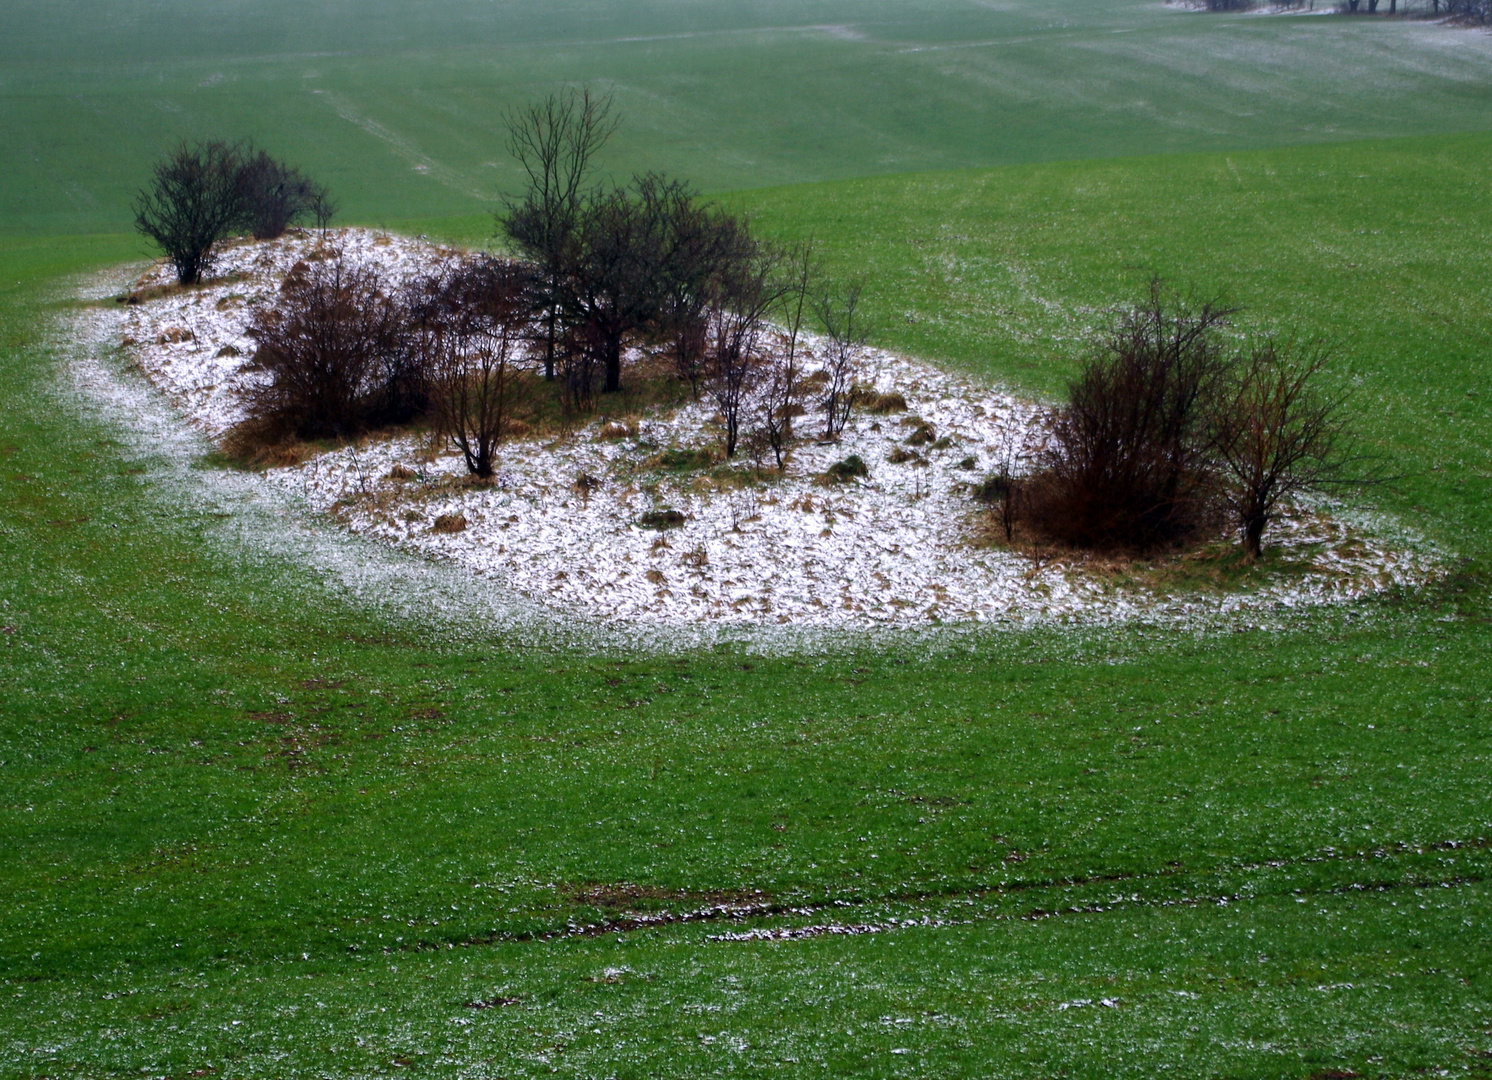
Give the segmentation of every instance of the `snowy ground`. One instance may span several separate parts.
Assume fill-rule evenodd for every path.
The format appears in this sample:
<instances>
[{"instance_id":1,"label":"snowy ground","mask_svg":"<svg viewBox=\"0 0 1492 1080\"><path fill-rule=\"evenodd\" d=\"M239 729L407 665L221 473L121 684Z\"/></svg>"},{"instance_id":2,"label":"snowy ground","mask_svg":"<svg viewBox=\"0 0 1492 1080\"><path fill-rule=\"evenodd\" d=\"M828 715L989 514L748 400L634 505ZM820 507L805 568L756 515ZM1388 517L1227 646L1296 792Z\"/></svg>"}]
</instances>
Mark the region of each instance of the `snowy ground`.
<instances>
[{"instance_id":1,"label":"snowy ground","mask_svg":"<svg viewBox=\"0 0 1492 1080\"><path fill-rule=\"evenodd\" d=\"M906 396L909 411L882 417L856 413L838 444L801 442L783 476L758 487L724 492L649 464L662 449L711 447L719 442L710 407L698 404L641 420L628 438L606 438L595 423L560 439L508 443L494 484L469 485L460 458L413 437L372 440L266 473L270 482L360 534L455 563L560 611L612 622L676 625L784 624L820 628L1018 620L1212 614L1342 601L1432 577L1436 561L1417 543L1384 540L1385 522L1347 522L1317 509L1297 508L1267 539L1286 548L1310 569L1239 593L1162 595L1140 587L1116 588L1105 575L1055 562L1043 564L975 542L976 508L967 491L1011 438L1033 444L1041 438L1038 406L924 364L872 350L864 358L859 381ZM243 417L242 392L258 375L245 369L254 344L244 334L256 305L274 300L281 278L317 241L304 236L227 249L209 286L132 304L123 318L123 340L143 372L200 431L214 439ZM335 240L398 278L441 257L431 245L346 229ZM830 465L853 453L869 464L868 479L826 487L819 478ZM639 524L645 513L667 509L684 514L683 525L660 531ZM908 446L915 420L931 425L938 443ZM157 267L136 288L168 284L169 271ZM435 528L439 518L465 520L460 532ZM799 421L808 432L818 423L811 414Z\"/></svg>"}]
</instances>

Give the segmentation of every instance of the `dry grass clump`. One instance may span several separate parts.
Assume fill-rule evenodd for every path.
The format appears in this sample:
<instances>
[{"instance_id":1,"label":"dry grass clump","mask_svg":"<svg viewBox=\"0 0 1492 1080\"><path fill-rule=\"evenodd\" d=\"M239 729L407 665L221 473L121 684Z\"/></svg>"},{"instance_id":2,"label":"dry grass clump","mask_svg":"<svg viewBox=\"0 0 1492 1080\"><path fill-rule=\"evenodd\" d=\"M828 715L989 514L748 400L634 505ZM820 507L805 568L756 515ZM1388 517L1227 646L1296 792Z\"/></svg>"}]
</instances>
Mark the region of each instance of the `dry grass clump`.
<instances>
[{"instance_id":1,"label":"dry grass clump","mask_svg":"<svg viewBox=\"0 0 1492 1080\"><path fill-rule=\"evenodd\" d=\"M858 386L851 390L851 398L855 405L867 413L878 415L886 415L908 411L908 404L904 395L896 391L880 392L872 387Z\"/></svg>"},{"instance_id":2,"label":"dry grass clump","mask_svg":"<svg viewBox=\"0 0 1492 1080\"><path fill-rule=\"evenodd\" d=\"M839 484L850 483L860 479L869 478L869 468L862 458L852 454L844 459L831 465L819 479L823 484Z\"/></svg>"}]
</instances>

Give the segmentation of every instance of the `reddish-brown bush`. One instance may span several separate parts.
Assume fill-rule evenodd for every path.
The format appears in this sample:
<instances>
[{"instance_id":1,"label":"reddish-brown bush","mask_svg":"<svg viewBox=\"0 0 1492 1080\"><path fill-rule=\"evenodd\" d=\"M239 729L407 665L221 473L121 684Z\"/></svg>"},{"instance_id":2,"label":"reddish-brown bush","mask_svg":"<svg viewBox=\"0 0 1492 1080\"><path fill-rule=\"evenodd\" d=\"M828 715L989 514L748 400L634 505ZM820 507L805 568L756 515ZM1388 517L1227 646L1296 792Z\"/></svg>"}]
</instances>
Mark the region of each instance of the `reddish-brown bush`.
<instances>
[{"instance_id":1,"label":"reddish-brown bush","mask_svg":"<svg viewBox=\"0 0 1492 1080\"><path fill-rule=\"evenodd\" d=\"M259 342L253 363L269 375L269 382L253 395L252 410L256 420L303 439L349 437L367 428L378 413L388 380L381 361L397 352L402 324L401 306L385 293L377 268L356 263L339 251L323 261L298 263L282 286L280 302L256 315L249 334Z\"/></svg>"}]
</instances>

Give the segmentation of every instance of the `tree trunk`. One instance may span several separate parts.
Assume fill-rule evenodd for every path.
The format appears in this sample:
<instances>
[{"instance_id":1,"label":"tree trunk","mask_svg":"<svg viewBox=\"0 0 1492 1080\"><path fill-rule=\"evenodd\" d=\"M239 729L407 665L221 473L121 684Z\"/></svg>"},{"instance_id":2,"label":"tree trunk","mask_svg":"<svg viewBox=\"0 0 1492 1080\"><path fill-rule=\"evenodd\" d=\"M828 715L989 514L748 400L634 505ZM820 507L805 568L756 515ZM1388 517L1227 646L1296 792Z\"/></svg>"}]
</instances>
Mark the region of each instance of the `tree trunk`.
<instances>
[{"instance_id":1,"label":"tree trunk","mask_svg":"<svg viewBox=\"0 0 1492 1080\"><path fill-rule=\"evenodd\" d=\"M1244 526L1243 546L1245 563L1252 565L1260 557L1262 550L1262 538L1267 522L1267 516L1260 514L1249 515L1245 521Z\"/></svg>"},{"instance_id":2,"label":"tree trunk","mask_svg":"<svg viewBox=\"0 0 1492 1080\"><path fill-rule=\"evenodd\" d=\"M548 310L546 321L546 328L544 372L545 381L553 382L555 378L555 361L558 313L557 308L551 304Z\"/></svg>"},{"instance_id":3,"label":"tree trunk","mask_svg":"<svg viewBox=\"0 0 1492 1080\"><path fill-rule=\"evenodd\" d=\"M620 338L612 337L605 342L605 378L603 392L612 393L620 391L621 347Z\"/></svg>"}]
</instances>

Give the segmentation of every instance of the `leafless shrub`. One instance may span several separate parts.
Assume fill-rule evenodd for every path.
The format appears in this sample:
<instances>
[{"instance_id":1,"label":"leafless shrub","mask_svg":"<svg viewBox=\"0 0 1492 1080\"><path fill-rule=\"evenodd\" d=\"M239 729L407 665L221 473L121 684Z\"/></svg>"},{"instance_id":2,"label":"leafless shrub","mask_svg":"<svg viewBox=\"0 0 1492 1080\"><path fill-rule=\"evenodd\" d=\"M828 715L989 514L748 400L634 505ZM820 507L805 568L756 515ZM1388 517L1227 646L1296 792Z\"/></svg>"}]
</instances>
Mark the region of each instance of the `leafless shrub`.
<instances>
[{"instance_id":1,"label":"leafless shrub","mask_svg":"<svg viewBox=\"0 0 1492 1080\"><path fill-rule=\"evenodd\" d=\"M823 350L823 369L828 377L823 388L821 407L825 415L824 438L830 440L837 439L847 423L855 398L853 393L859 350L865 345L866 335L859 309L864 283L856 281L838 290L825 288L815 295L813 302L814 312L828 340ZM906 404L903 398L900 407L905 408Z\"/></svg>"},{"instance_id":2,"label":"leafless shrub","mask_svg":"<svg viewBox=\"0 0 1492 1080\"><path fill-rule=\"evenodd\" d=\"M259 342L253 363L270 375L270 383L255 393L250 403L255 420L277 426L301 438L348 437L366 429L381 388L379 361L398 347L401 325L400 306L386 294L376 267L356 264L339 250L323 261L297 264L282 286L280 302L257 313L249 333Z\"/></svg>"},{"instance_id":3,"label":"leafless shrub","mask_svg":"<svg viewBox=\"0 0 1492 1080\"><path fill-rule=\"evenodd\" d=\"M1014 424L1005 428L994 452L993 467L980 484L976 485L974 493L976 499L991 506L997 523L1007 544L1013 543L1016 526L1021 519L1028 494L1022 476L1025 445L1022 431ZM971 468L977 463L970 458L965 460Z\"/></svg>"},{"instance_id":4,"label":"leafless shrub","mask_svg":"<svg viewBox=\"0 0 1492 1080\"><path fill-rule=\"evenodd\" d=\"M1215 492L1206 464L1208 404L1217 394L1229 366L1219 334L1233 312L1216 301L1189 302L1170 293L1153 280L1146 300L1118 316L1071 385L1069 403L1055 414L1051 443L1027 492L1032 524L1052 540L1079 547L1118 550L1145 550L1176 543L1194 533L1212 508Z\"/></svg>"},{"instance_id":5,"label":"leafless shrub","mask_svg":"<svg viewBox=\"0 0 1492 1080\"><path fill-rule=\"evenodd\" d=\"M469 473L483 479L492 478L496 448L509 431L517 385L513 375L527 328L531 299L529 270L521 264L484 258L446 273L433 285L434 302L429 306L419 335L437 428L463 456Z\"/></svg>"},{"instance_id":6,"label":"leafless shrub","mask_svg":"<svg viewBox=\"0 0 1492 1080\"><path fill-rule=\"evenodd\" d=\"M328 189L319 183L313 183L309 193L309 211L324 241L331 222L340 209L340 204L330 193Z\"/></svg>"},{"instance_id":7,"label":"leafless shrub","mask_svg":"<svg viewBox=\"0 0 1492 1080\"><path fill-rule=\"evenodd\" d=\"M1265 336L1253 341L1210 406L1211 450L1228 506L1240 529L1246 562L1254 562L1261 553L1263 536L1281 501L1296 493L1365 480L1349 476L1350 465L1364 463L1352 451L1345 429L1344 398L1326 393L1316 384L1333 356L1328 345L1298 339Z\"/></svg>"},{"instance_id":8,"label":"leafless shrub","mask_svg":"<svg viewBox=\"0 0 1492 1080\"><path fill-rule=\"evenodd\" d=\"M779 253L760 243L754 243L751 258L734 267L713 297L707 315L709 351L707 388L723 419L726 458L734 457L742 435L742 422L759 387L762 374L766 316L780 297L777 275L781 260Z\"/></svg>"},{"instance_id":9,"label":"leafless shrub","mask_svg":"<svg viewBox=\"0 0 1492 1080\"><path fill-rule=\"evenodd\" d=\"M197 284L212 266L214 246L232 231L243 215L243 196L239 178L243 157L242 146L218 141L182 143L174 151L155 165L150 186L139 192L134 203L136 229L159 245L174 267L180 285Z\"/></svg>"},{"instance_id":10,"label":"leafless shrub","mask_svg":"<svg viewBox=\"0 0 1492 1080\"><path fill-rule=\"evenodd\" d=\"M325 202L329 197L314 181L262 150L246 149L237 174L240 198L241 216L238 224L258 240L272 239L281 236L290 226L311 213L319 201Z\"/></svg>"},{"instance_id":11,"label":"leafless shrub","mask_svg":"<svg viewBox=\"0 0 1492 1080\"><path fill-rule=\"evenodd\" d=\"M804 412L800 402L804 387L800 367L800 338L816 270L812 241L787 253L783 260L784 274L776 288L777 304L785 330L778 348L769 351L762 361L764 369L760 379L759 407L761 438L772 452L777 469L782 471L794 433L794 418Z\"/></svg>"}]
</instances>

